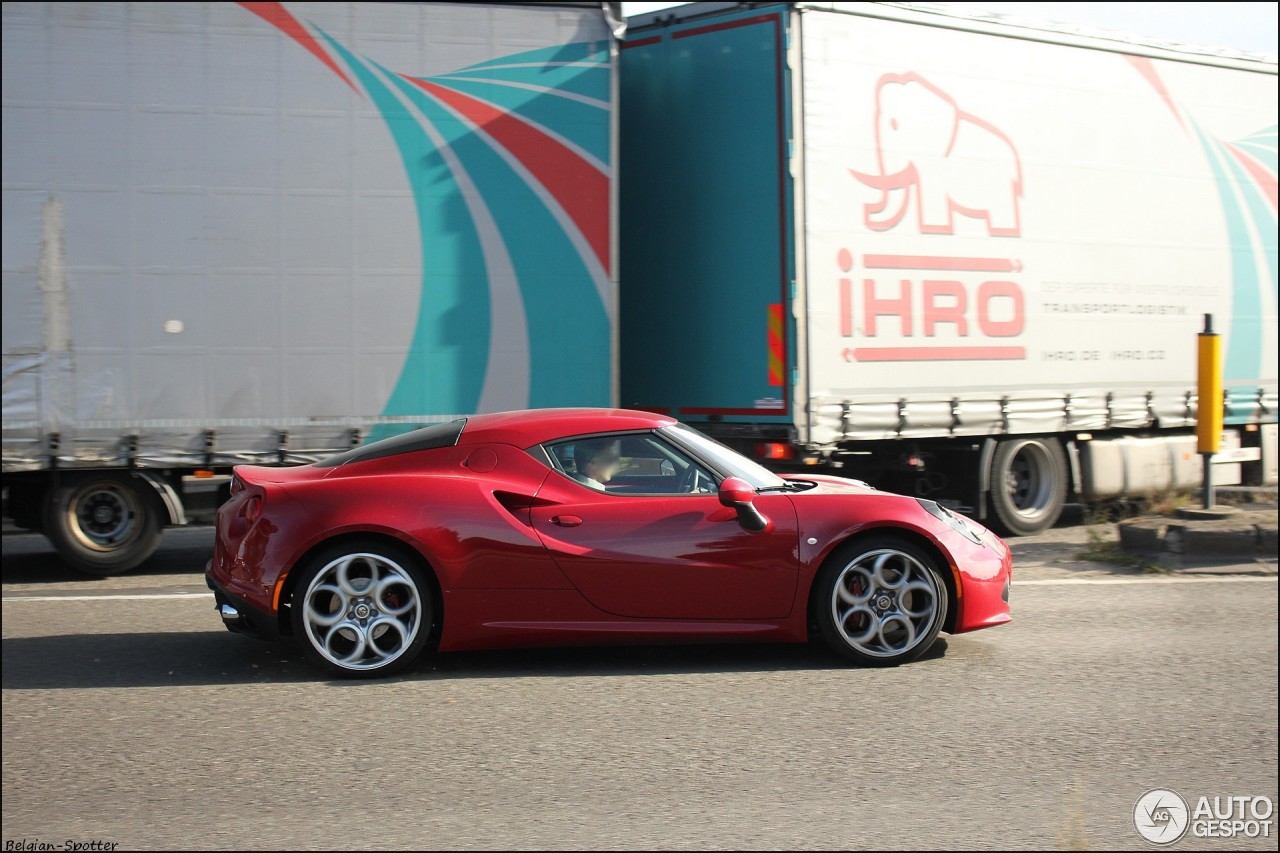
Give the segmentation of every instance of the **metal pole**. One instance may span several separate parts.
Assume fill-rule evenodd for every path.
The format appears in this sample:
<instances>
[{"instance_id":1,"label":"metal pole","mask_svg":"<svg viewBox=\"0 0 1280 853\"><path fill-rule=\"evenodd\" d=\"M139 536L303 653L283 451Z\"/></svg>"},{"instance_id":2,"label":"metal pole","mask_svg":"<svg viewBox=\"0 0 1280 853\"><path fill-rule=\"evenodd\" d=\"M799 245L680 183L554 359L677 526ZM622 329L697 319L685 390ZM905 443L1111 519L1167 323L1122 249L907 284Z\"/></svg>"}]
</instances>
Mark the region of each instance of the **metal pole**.
<instances>
[{"instance_id":1,"label":"metal pole","mask_svg":"<svg viewBox=\"0 0 1280 853\"><path fill-rule=\"evenodd\" d=\"M1204 331L1198 337L1198 365L1197 448L1203 461L1203 509L1214 509L1213 463L1212 458L1221 443L1223 420L1223 408L1221 402L1223 394L1221 338L1213 331L1213 319L1211 314L1204 314Z\"/></svg>"},{"instance_id":2,"label":"metal pole","mask_svg":"<svg viewBox=\"0 0 1280 853\"><path fill-rule=\"evenodd\" d=\"M1202 505L1204 509L1213 509L1215 505L1215 490L1212 473L1213 471L1212 453L1202 453L1203 473L1203 498Z\"/></svg>"}]
</instances>

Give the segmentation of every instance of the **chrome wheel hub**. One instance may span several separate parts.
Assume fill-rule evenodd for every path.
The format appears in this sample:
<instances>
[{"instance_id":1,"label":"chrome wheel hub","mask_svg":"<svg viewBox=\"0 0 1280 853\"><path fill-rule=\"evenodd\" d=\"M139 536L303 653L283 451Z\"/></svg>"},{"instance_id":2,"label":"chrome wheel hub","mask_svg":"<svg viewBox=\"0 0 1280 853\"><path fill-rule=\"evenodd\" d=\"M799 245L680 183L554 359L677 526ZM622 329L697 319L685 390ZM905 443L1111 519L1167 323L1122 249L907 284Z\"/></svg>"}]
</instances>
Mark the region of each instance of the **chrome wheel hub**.
<instances>
[{"instance_id":1,"label":"chrome wheel hub","mask_svg":"<svg viewBox=\"0 0 1280 853\"><path fill-rule=\"evenodd\" d=\"M363 670L380 668L397 659L407 651L422 628L423 603L413 580L404 568L389 558L375 554L359 553L342 557L327 564L309 584L301 602L307 638L326 659L346 669Z\"/></svg>"},{"instance_id":2,"label":"chrome wheel hub","mask_svg":"<svg viewBox=\"0 0 1280 853\"><path fill-rule=\"evenodd\" d=\"M873 550L861 555L843 569L837 580L831 602L835 622L844 641L861 653L876 657L891 657L909 651L930 634L940 616L940 597L935 574L909 553L890 548Z\"/></svg>"}]
</instances>

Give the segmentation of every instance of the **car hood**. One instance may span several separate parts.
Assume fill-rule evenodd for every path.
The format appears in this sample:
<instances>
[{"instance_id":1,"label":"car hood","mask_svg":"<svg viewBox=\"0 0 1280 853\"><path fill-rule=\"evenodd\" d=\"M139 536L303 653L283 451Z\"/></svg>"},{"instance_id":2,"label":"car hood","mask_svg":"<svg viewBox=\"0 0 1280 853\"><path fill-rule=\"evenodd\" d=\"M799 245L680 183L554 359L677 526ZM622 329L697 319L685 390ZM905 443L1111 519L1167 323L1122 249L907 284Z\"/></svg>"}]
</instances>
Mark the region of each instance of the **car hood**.
<instances>
[{"instance_id":1,"label":"car hood","mask_svg":"<svg viewBox=\"0 0 1280 853\"><path fill-rule=\"evenodd\" d=\"M786 481L802 483L814 483L815 487L802 492L791 492L793 497L803 495L827 495L836 494L859 495L876 494L885 495L893 493L882 492L862 481L858 480L827 475L787 474L782 476Z\"/></svg>"}]
</instances>

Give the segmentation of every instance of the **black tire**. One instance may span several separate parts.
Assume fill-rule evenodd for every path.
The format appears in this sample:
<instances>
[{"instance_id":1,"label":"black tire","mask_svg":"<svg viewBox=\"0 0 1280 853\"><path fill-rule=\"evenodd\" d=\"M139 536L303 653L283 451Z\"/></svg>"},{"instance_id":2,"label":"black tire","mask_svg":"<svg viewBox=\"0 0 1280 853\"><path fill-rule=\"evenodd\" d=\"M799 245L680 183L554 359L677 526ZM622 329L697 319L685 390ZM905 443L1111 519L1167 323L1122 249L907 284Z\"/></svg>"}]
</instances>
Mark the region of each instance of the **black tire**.
<instances>
[{"instance_id":1,"label":"black tire","mask_svg":"<svg viewBox=\"0 0 1280 853\"><path fill-rule=\"evenodd\" d=\"M924 653L934 644L945 620L949 599L948 589L936 559L925 548L901 536L886 534L859 539L836 550L824 565L814 583L813 612L825 641L837 654L861 664L871 666L894 666L912 661Z\"/></svg>"},{"instance_id":2,"label":"black tire","mask_svg":"<svg viewBox=\"0 0 1280 853\"><path fill-rule=\"evenodd\" d=\"M404 669L417 659L433 634L435 591L420 558L408 548L382 539L345 540L322 550L297 571L301 573L292 588L290 617L293 633L309 662L335 675L348 678L382 677Z\"/></svg>"},{"instance_id":3,"label":"black tire","mask_svg":"<svg viewBox=\"0 0 1280 853\"><path fill-rule=\"evenodd\" d=\"M993 453L990 474L990 501L993 514L993 525L1001 533L1008 535L1030 535L1052 527L1058 520L1065 506L1068 487L1068 472L1066 456L1060 441L1056 438L1023 437L1002 440Z\"/></svg>"},{"instance_id":4,"label":"black tire","mask_svg":"<svg viewBox=\"0 0 1280 853\"><path fill-rule=\"evenodd\" d=\"M118 574L137 567L155 552L162 535L161 511L149 485L125 474L95 474L64 479L51 493L45 508L44 532L61 558L80 571L99 576Z\"/></svg>"}]
</instances>

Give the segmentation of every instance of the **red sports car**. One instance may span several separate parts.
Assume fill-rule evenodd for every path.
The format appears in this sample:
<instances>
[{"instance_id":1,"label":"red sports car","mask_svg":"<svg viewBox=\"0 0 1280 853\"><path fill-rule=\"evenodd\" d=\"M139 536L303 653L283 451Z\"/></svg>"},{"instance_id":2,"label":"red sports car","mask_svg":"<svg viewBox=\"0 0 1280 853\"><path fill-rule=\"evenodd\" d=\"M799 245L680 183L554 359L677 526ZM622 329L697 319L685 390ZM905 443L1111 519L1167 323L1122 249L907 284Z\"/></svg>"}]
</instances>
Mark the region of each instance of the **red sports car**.
<instances>
[{"instance_id":1,"label":"red sports car","mask_svg":"<svg viewBox=\"0 0 1280 853\"><path fill-rule=\"evenodd\" d=\"M380 676L406 667L428 646L439 651L541 645L748 640L804 643L816 629L838 653L861 664L888 665L914 660L932 645L940 631L965 632L1009 622L1010 552L1002 541L983 527L931 501L880 492L860 482L828 476L779 476L668 416L621 410L556 409L490 414L431 426L345 452L307 467L236 467L231 498L218 513L216 546L206 577L228 629L263 636L293 635L311 662L342 676Z\"/></svg>"}]
</instances>

